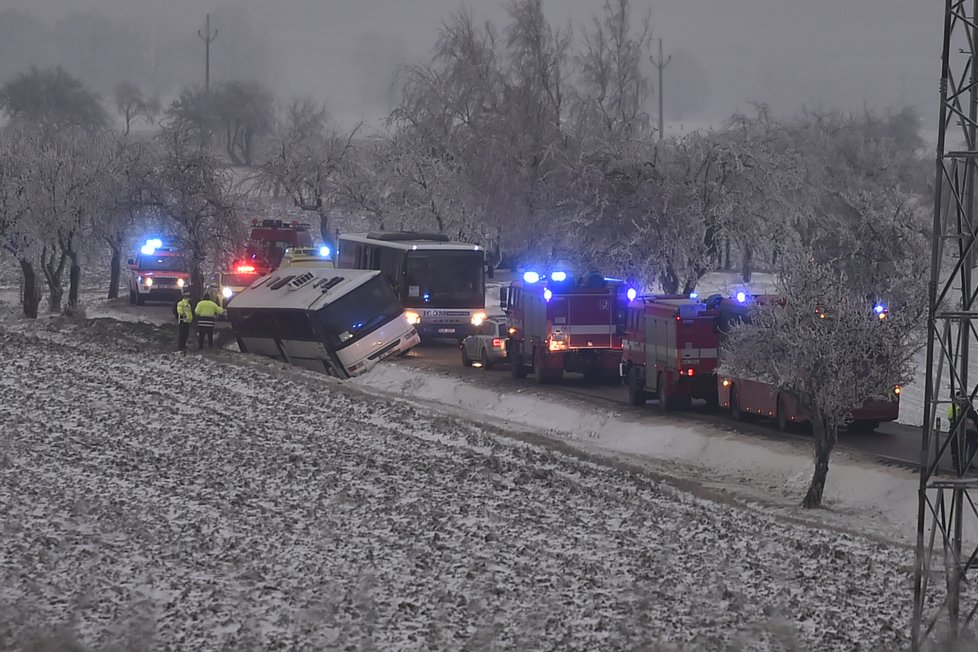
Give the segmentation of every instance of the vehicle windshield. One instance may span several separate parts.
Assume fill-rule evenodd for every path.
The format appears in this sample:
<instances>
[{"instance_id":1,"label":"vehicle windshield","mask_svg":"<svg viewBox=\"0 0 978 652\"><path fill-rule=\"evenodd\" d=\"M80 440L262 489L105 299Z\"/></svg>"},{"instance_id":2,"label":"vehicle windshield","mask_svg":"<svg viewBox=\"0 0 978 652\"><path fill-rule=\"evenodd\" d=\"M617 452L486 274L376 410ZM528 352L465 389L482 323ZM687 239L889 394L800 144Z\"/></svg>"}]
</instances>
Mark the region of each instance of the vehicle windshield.
<instances>
[{"instance_id":1,"label":"vehicle windshield","mask_svg":"<svg viewBox=\"0 0 978 652\"><path fill-rule=\"evenodd\" d=\"M322 329L328 344L336 349L341 349L355 342L402 313L402 308L386 280L382 276L378 276L329 304L326 308L317 311L315 318Z\"/></svg>"},{"instance_id":2,"label":"vehicle windshield","mask_svg":"<svg viewBox=\"0 0 978 652\"><path fill-rule=\"evenodd\" d=\"M248 286L260 276L254 273L224 273L221 278L222 284L226 286Z\"/></svg>"},{"instance_id":3,"label":"vehicle windshield","mask_svg":"<svg viewBox=\"0 0 978 652\"><path fill-rule=\"evenodd\" d=\"M482 308L485 304L483 253L479 251L410 251L407 258L405 286L402 290L402 299L405 306L417 307L426 306L452 308Z\"/></svg>"},{"instance_id":4,"label":"vehicle windshield","mask_svg":"<svg viewBox=\"0 0 978 652\"><path fill-rule=\"evenodd\" d=\"M138 269L142 271L178 271L185 272L186 268L181 256L167 255L169 256L149 255L141 255L138 260Z\"/></svg>"}]
</instances>

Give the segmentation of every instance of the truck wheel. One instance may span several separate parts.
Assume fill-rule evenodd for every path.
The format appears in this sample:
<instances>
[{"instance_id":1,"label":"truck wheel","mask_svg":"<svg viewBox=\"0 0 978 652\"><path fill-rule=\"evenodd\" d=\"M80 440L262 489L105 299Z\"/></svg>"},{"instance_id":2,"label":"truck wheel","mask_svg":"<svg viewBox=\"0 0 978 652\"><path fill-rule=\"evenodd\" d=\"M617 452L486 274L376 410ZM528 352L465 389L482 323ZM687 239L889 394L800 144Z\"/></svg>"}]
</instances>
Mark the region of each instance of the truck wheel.
<instances>
[{"instance_id":1,"label":"truck wheel","mask_svg":"<svg viewBox=\"0 0 978 652\"><path fill-rule=\"evenodd\" d=\"M848 425L847 429L852 432L865 433L869 433L874 431L879 427L880 423L879 421L871 420L869 421L854 421Z\"/></svg>"},{"instance_id":2,"label":"truck wheel","mask_svg":"<svg viewBox=\"0 0 978 652\"><path fill-rule=\"evenodd\" d=\"M776 417L778 430L782 432L790 432L792 423L788 418L784 397L779 394L777 401L777 412Z\"/></svg>"},{"instance_id":3,"label":"truck wheel","mask_svg":"<svg viewBox=\"0 0 978 652\"><path fill-rule=\"evenodd\" d=\"M488 370L492 368L493 364L490 360L486 349L483 348L480 359L483 369Z\"/></svg>"},{"instance_id":4,"label":"truck wheel","mask_svg":"<svg viewBox=\"0 0 978 652\"><path fill-rule=\"evenodd\" d=\"M509 354L510 374L513 379L522 379L526 378L528 371L523 365L521 356L518 351L515 350L515 347L509 347Z\"/></svg>"},{"instance_id":5,"label":"truck wheel","mask_svg":"<svg viewBox=\"0 0 978 652\"><path fill-rule=\"evenodd\" d=\"M657 391L659 412L666 413L672 409L672 398L669 391L668 382L664 379L663 374L659 374L657 378Z\"/></svg>"},{"instance_id":6,"label":"truck wheel","mask_svg":"<svg viewBox=\"0 0 978 652\"><path fill-rule=\"evenodd\" d=\"M138 293L136 295L136 304L140 306L141 306L145 305L146 295Z\"/></svg>"},{"instance_id":7,"label":"truck wheel","mask_svg":"<svg viewBox=\"0 0 978 652\"><path fill-rule=\"evenodd\" d=\"M638 378L637 368L631 367L627 375L629 403L634 406L644 406L647 400L647 396L642 381Z\"/></svg>"},{"instance_id":8,"label":"truck wheel","mask_svg":"<svg viewBox=\"0 0 978 652\"><path fill-rule=\"evenodd\" d=\"M129 294L129 302L132 306L136 304L136 293L134 290L130 289Z\"/></svg>"},{"instance_id":9,"label":"truck wheel","mask_svg":"<svg viewBox=\"0 0 978 652\"><path fill-rule=\"evenodd\" d=\"M544 369L542 361L542 355L539 349L535 349L533 359L534 364L533 369L534 379L537 384L544 384L550 380L545 369Z\"/></svg>"},{"instance_id":10,"label":"truck wheel","mask_svg":"<svg viewBox=\"0 0 978 652\"><path fill-rule=\"evenodd\" d=\"M744 421L746 414L740 409L738 392L736 385L731 387L730 394L730 403L729 408L731 417L736 421Z\"/></svg>"}]
</instances>

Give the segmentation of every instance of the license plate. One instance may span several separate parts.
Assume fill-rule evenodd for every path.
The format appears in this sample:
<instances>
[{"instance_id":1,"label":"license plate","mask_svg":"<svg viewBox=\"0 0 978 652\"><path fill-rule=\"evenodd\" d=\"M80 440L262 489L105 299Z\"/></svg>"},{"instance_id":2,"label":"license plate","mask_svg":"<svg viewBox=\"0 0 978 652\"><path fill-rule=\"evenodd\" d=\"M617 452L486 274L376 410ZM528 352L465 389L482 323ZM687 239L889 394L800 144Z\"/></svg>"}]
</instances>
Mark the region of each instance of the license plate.
<instances>
[{"instance_id":1,"label":"license plate","mask_svg":"<svg viewBox=\"0 0 978 652\"><path fill-rule=\"evenodd\" d=\"M456 329L452 328L439 328L437 333L455 333Z\"/></svg>"}]
</instances>

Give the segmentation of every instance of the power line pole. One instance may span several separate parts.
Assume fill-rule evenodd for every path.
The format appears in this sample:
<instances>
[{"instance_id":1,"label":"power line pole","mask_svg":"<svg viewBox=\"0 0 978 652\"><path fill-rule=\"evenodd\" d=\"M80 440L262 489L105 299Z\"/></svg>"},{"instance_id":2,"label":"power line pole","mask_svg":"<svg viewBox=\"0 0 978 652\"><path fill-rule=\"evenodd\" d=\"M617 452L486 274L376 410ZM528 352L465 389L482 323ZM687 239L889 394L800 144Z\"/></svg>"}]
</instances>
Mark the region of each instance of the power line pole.
<instances>
[{"instance_id":1,"label":"power line pole","mask_svg":"<svg viewBox=\"0 0 978 652\"><path fill-rule=\"evenodd\" d=\"M945 0L940 89L940 109L931 251L931 270L928 292L927 353L918 501L912 625L912 646L915 651L934 649L965 649L978 631L975 618L978 607L974 594L962 589L970 585L968 574L978 572L978 506L978 477L967 472L974 455L968 445L967 414L978 398L978 384L970 368L970 348L978 343L978 296L972 273L978 261L978 232L975 185L978 162L978 28L978 0ZM951 405L955 406L945 433L941 433L940 416Z\"/></svg>"},{"instance_id":2,"label":"power line pole","mask_svg":"<svg viewBox=\"0 0 978 652\"><path fill-rule=\"evenodd\" d=\"M664 129L663 114L663 71L666 66L671 60L671 54L665 59L663 59L662 38L658 39L658 61L650 54L650 61L655 65L658 70L658 104L659 118L658 122L659 138L660 142L663 138Z\"/></svg>"},{"instance_id":3,"label":"power line pole","mask_svg":"<svg viewBox=\"0 0 978 652\"><path fill-rule=\"evenodd\" d=\"M218 32L216 28L211 34L210 25L209 14L206 14L205 27L204 32L198 31L198 36L205 42L205 92L209 92L210 62L210 44L216 37Z\"/></svg>"}]
</instances>

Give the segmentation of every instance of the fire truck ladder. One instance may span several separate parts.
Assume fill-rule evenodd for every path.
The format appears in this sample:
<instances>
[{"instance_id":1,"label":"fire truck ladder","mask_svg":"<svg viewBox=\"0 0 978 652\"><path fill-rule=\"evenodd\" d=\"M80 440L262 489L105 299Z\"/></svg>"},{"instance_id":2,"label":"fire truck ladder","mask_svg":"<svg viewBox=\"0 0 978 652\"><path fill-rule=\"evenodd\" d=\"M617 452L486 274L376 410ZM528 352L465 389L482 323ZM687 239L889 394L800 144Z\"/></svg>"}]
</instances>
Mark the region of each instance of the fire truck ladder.
<instances>
[{"instance_id":1,"label":"fire truck ladder","mask_svg":"<svg viewBox=\"0 0 978 652\"><path fill-rule=\"evenodd\" d=\"M978 72L976 65L978 0L946 0L945 5L939 125L929 293L927 354L914 577L914 603L912 623L912 646L915 651L934 649L974 649L978 600L967 579L978 571L978 508L974 499L978 489L978 477L967 470L970 463L964 416L978 395L977 374L970 373L970 348L978 336L975 325L978 320L973 274L976 263L975 169L978 162ZM948 406L956 405L954 416L942 431L941 418L947 421Z\"/></svg>"}]
</instances>

